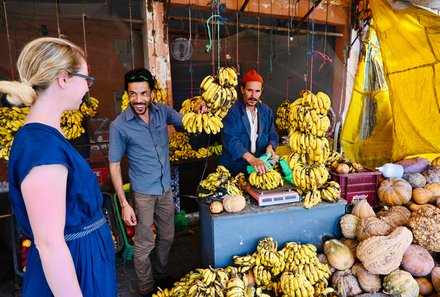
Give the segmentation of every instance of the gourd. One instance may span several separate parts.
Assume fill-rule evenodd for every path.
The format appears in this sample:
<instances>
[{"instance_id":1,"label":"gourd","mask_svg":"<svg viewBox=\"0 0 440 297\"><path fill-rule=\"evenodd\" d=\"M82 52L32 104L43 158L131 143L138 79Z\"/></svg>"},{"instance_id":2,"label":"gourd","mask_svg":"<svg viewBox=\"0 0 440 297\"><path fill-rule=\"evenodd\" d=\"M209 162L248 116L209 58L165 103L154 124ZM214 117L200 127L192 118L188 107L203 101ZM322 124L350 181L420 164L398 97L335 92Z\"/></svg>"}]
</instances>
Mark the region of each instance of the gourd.
<instances>
[{"instance_id":1,"label":"gourd","mask_svg":"<svg viewBox=\"0 0 440 297\"><path fill-rule=\"evenodd\" d=\"M355 276L351 273L350 269L346 269L348 270L341 271L337 271L332 275L332 279L333 287L334 287L336 291L341 293L340 296L356 296L362 293L362 290L359 285L358 281Z\"/></svg>"},{"instance_id":2,"label":"gourd","mask_svg":"<svg viewBox=\"0 0 440 297\"><path fill-rule=\"evenodd\" d=\"M382 181L377 192L379 198L381 202L385 205L390 206L394 206L406 204L411 199L412 193L412 188L410 184L406 180L399 178L389 178L391 179L386 179Z\"/></svg>"},{"instance_id":3,"label":"gourd","mask_svg":"<svg viewBox=\"0 0 440 297\"><path fill-rule=\"evenodd\" d=\"M406 173L408 174L404 174L403 179L404 179L409 182L413 189L414 188L423 188L425 187L427 182L425 177L420 173Z\"/></svg>"},{"instance_id":4,"label":"gourd","mask_svg":"<svg viewBox=\"0 0 440 297\"><path fill-rule=\"evenodd\" d=\"M427 184L425 188L431 191L434 199L440 197L440 184L438 183L429 183L431 184Z\"/></svg>"},{"instance_id":5,"label":"gourd","mask_svg":"<svg viewBox=\"0 0 440 297\"><path fill-rule=\"evenodd\" d=\"M431 272L435 265L434 260L430 253L426 249L419 245L415 244L411 244L405 252L402 259L401 266L404 270L408 272L414 276L426 276Z\"/></svg>"},{"instance_id":6,"label":"gourd","mask_svg":"<svg viewBox=\"0 0 440 297\"><path fill-rule=\"evenodd\" d=\"M375 217L376 215L373 209L369 204L367 200L368 199L362 199L362 200L356 203L351 212L351 213L359 218L370 217L374 216Z\"/></svg>"},{"instance_id":7,"label":"gourd","mask_svg":"<svg viewBox=\"0 0 440 297\"><path fill-rule=\"evenodd\" d=\"M408 228L399 225L392 233L387 236L373 236L363 241L358 245L356 253L357 257L368 271L374 274L381 274L386 275L398 268L402 260L403 254L412 242L413 236L411 232Z\"/></svg>"},{"instance_id":8,"label":"gourd","mask_svg":"<svg viewBox=\"0 0 440 297\"><path fill-rule=\"evenodd\" d=\"M362 264L358 263L357 263L352 266L351 270L353 275L357 277L359 284L363 291L368 292L379 292L382 286L380 276L369 272L364 268Z\"/></svg>"},{"instance_id":9,"label":"gourd","mask_svg":"<svg viewBox=\"0 0 440 297\"><path fill-rule=\"evenodd\" d=\"M433 286L431 282L425 277L420 277L415 279L418 284L419 288L419 294L423 296L426 296L432 293L433 291Z\"/></svg>"},{"instance_id":10,"label":"gourd","mask_svg":"<svg viewBox=\"0 0 440 297\"><path fill-rule=\"evenodd\" d=\"M440 294L440 267L434 267L432 271L431 272L431 281L434 287L438 294L439 292Z\"/></svg>"},{"instance_id":11,"label":"gourd","mask_svg":"<svg viewBox=\"0 0 440 297\"><path fill-rule=\"evenodd\" d=\"M415 188L416 189L413 189L412 198L416 204L425 204L430 202L433 197L433 192L426 188Z\"/></svg>"},{"instance_id":12,"label":"gourd","mask_svg":"<svg viewBox=\"0 0 440 297\"><path fill-rule=\"evenodd\" d=\"M347 214L341 217L340 223L341 231L344 237L351 239L356 238L356 230L359 219L358 217L352 214Z\"/></svg>"},{"instance_id":13,"label":"gourd","mask_svg":"<svg viewBox=\"0 0 440 297\"><path fill-rule=\"evenodd\" d=\"M378 212L377 215L378 217L389 225L394 229L398 226L402 226L406 225L408 221L411 214L407 207L403 206L393 206L391 207L384 207L384 209Z\"/></svg>"},{"instance_id":14,"label":"gourd","mask_svg":"<svg viewBox=\"0 0 440 297\"><path fill-rule=\"evenodd\" d=\"M324 252L330 265L335 268L339 270L345 270L351 268L355 261L355 258L353 254L350 249L337 239L330 239L324 243Z\"/></svg>"},{"instance_id":15,"label":"gourd","mask_svg":"<svg viewBox=\"0 0 440 297\"><path fill-rule=\"evenodd\" d=\"M352 251L353 255L356 255L356 250L359 243L359 240L355 238L353 239L351 239L345 238L344 237L339 240L345 245Z\"/></svg>"},{"instance_id":16,"label":"gourd","mask_svg":"<svg viewBox=\"0 0 440 297\"><path fill-rule=\"evenodd\" d=\"M440 183L440 166L428 166L428 168L424 171L422 173L425 177L427 181L427 183Z\"/></svg>"},{"instance_id":17,"label":"gourd","mask_svg":"<svg viewBox=\"0 0 440 297\"><path fill-rule=\"evenodd\" d=\"M227 195L223 200L223 205L224 209L228 212L239 212L244 209L246 205L246 201L244 197L241 195Z\"/></svg>"},{"instance_id":18,"label":"gourd","mask_svg":"<svg viewBox=\"0 0 440 297\"><path fill-rule=\"evenodd\" d=\"M391 233L393 229L393 228L385 222L378 218L374 217L370 217L366 218L362 218L358 224L356 231L356 236L359 241L362 241L372 236L376 236L387 235Z\"/></svg>"},{"instance_id":19,"label":"gourd","mask_svg":"<svg viewBox=\"0 0 440 297\"><path fill-rule=\"evenodd\" d=\"M348 174L350 170L350 168L347 164L343 163L339 163L334 166L334 170L338 173L343 174Z\"/></svg>"},{"instance_id":20,"label":"gourd","mask_svg":"<svg viewBox=\"0 0 440 297\"><path fill-rule=\"evenodd\" d=\"M395 270L384 278L383 286L384 288L384 292L392 296L409 297L413 297L418 296L419 292L419 287L415 279L411 275L411 274L405 271L401 270Z\"/></svg>"},{"instance_id":21,"label":"gourd","mask_svg":"<svg viewBox=\"0 0 440 297\"><path fill-rule=\"evenodd\" d=\"M214 214L217 214L222 212L224 208L223 209L223 205L222 202L218 201L213 201L210 205L210 212Z\"/></svg>"},{"instance_id":22,"label":"gourd","mask_svg":"<svg viewBox=\"0 0 440 297\"><path fill-rule=\"evenodd\" d=\"M436 252L440 252L440 208L429 204L425 204L424 207L415 212L412 213L410 218L408 222L408 225L412 232L414 236L414 242L420 245L425 248L429 251Z\"/></svg>"}]
</instances>

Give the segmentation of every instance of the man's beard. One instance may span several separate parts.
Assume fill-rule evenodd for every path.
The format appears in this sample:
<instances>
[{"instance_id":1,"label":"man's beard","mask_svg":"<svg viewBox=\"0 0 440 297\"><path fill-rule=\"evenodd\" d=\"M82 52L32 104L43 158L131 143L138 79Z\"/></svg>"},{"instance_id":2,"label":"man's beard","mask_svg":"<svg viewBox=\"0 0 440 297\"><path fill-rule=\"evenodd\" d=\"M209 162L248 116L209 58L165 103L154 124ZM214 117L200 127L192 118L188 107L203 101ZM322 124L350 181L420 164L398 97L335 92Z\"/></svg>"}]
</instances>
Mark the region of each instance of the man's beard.
<instances>
[{"instance_id":1,"label":"man's beard","mask_svg":"<svg viewBox=\"0 0 440 297\"><path fill-rule=\"evenodd\" d=\"M146 113L150 105L150 102L141 103L137 102L133 103L130 103L130 107L131 107L133 112L138 115L142 115ZM138 111L138 109L134 106L138 105L136 106L142 105L144 107L142 112Z\"/></svg>"}]
</instances>

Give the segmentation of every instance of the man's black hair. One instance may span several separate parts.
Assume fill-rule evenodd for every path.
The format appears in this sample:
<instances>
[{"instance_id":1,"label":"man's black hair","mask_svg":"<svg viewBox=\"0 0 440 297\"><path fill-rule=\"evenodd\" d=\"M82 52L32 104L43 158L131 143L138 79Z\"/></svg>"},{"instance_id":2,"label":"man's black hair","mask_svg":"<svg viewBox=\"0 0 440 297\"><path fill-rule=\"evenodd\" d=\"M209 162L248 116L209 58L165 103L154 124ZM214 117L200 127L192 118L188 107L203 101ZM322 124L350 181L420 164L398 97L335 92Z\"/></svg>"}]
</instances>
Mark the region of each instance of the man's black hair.
<instances>
[{"instance_id":1,"label":"man's black hair","mask_svg":"<svg viewBox=\"0 0 440 297\"><path fill-rule=\"evenodd\" d=\"M151 92L152 90L153 92L155 83L154 84L154 79L150 71L144 68L138 68L140 69L135 69L130 71L125 74L124 79L124 88L127 92L128 88L128 83L135 82L141 82L145 81L148 82Z\"/></svg>"}]
</instances>

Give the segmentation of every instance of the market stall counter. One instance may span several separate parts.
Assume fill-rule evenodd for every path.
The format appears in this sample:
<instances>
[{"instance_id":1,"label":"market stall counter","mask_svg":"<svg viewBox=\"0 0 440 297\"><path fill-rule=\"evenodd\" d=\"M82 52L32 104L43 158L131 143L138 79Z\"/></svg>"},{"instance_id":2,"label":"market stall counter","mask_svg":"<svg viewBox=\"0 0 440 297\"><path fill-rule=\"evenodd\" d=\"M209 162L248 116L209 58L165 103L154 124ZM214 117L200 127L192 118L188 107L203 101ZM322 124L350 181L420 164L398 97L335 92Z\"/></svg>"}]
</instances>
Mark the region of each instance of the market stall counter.
<instances>
[{"instance_id":1,"label":"market stall counter","mask_svg":"<svg viewBox=\"0 0 440 297\"><path fill-rule=\"evenodd\" d=\"M322 252L322 237L338 238L342 236L340 231L339 222L340 217L344 215L347 202L342 199L335 203L322 202L310 209L305 209L302 203L292 203L261 207L252 201L239 213L226 213L214 214L210 213L208 204L201 203L199 208L202 261L202 266L223 267L232 265L232 256L250 254L254 251L259 239L268 236L273 238L282 248L286 242L312 243Z\"/></svg>"}]
</instances>

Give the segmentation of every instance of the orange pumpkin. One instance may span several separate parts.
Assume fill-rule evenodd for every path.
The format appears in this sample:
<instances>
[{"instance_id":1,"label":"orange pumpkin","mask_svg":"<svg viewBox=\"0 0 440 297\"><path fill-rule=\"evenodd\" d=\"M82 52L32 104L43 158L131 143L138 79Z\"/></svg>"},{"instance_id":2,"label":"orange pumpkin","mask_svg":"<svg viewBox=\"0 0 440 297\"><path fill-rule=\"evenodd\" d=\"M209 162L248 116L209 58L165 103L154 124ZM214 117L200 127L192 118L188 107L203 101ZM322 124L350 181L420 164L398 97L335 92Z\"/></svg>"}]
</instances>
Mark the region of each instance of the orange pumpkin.
<instances>
[{"instance_id":1,"label":"orange pumpkin","mask_svg":"<svg viewBox=\"0 0 440 297\"><path fill-rule=\"evenodd\" d=\"M382 181L377 192L378 196L380 200L384 205L391 206L396 206L405 204L409 202L411 198L412 194L412 188L410 184L406 180L399 178L389 178L391 179L386 179Z\"/></svg>"},{"instance_id":2,"label":"orange pumpkin","mask_svg":"<svg viewBox=\"0 0 440 297\"><path fill-rule=\"evenodd\" d=\"M415 203L420 204L425 204L430 202L433 197L433 194L429 189L425 188L414 188L412 192L412 197Z\"/></svg>"}]
</instances>

